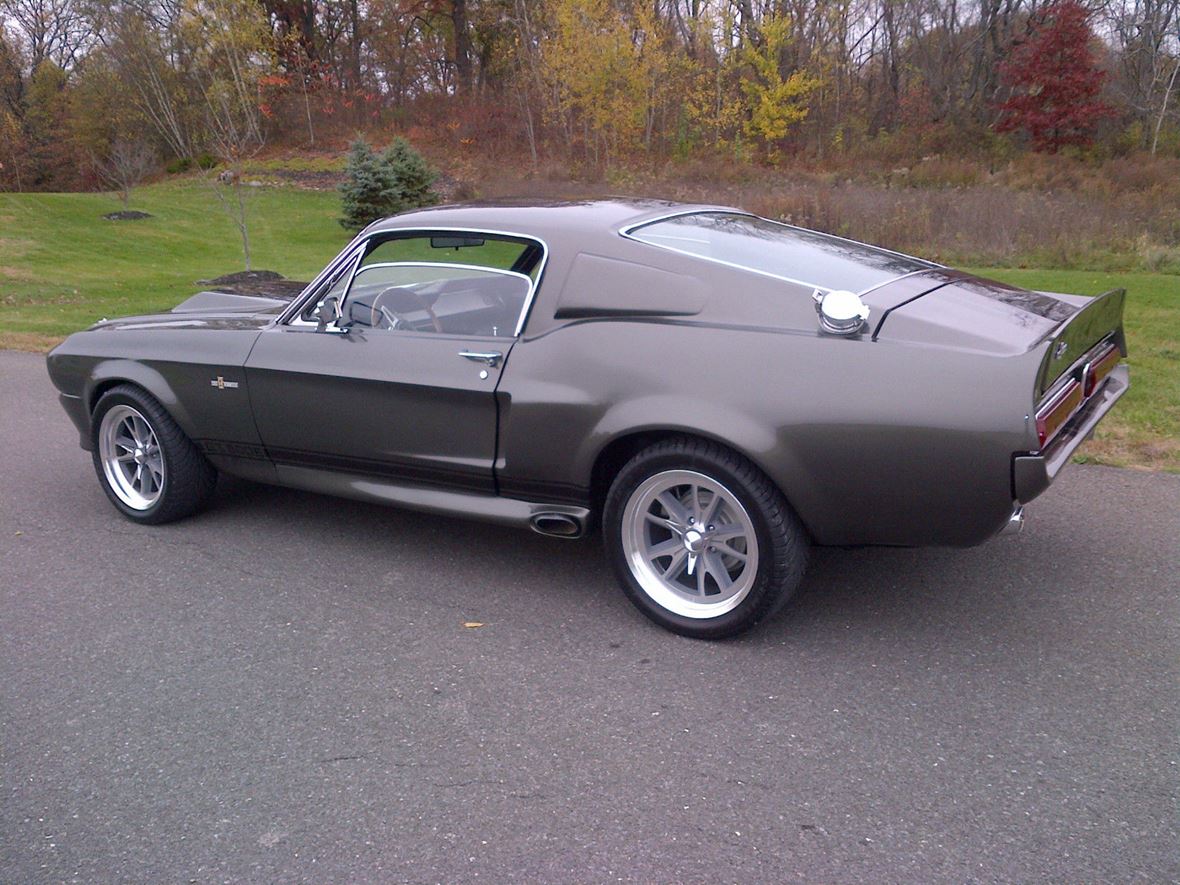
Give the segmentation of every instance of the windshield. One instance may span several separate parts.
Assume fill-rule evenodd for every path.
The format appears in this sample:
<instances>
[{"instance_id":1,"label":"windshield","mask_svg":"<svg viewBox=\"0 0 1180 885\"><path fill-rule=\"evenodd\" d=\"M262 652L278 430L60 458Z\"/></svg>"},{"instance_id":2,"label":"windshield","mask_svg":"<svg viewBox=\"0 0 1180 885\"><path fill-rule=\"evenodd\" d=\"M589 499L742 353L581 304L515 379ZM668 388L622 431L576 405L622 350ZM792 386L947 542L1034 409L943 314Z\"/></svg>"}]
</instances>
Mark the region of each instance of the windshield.
<instances>
[{"instance_id":1,"label":"windshield","mask_svg":"<svg viewBox=\"0 0 1180 885\"><path fill-rule=\"evenodd\" d=\"M744 214L723 212L698 212L652 222L630 230L628 236L649 244L729 264L825 290L842 289L859 292L911 272L938 267L934 264L874 247Z\"/></svg>"}]
</instances>

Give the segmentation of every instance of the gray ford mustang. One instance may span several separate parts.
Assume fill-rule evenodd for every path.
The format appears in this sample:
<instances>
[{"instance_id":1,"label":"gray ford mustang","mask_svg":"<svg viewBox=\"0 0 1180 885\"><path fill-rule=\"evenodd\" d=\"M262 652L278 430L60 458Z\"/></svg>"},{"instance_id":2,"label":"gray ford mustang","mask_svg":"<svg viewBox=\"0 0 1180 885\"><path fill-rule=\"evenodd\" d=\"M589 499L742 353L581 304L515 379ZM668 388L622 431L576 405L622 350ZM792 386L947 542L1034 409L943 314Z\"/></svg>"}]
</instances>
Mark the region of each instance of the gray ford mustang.
<instances>
[{"instance_id":1,"label":"gray ford mustang","mask_svg":"<svg viewBox=\"0 0 1180 885\"><path fill-rule=\"evenodd\" d=\"M612 200L544 204L456 205L407 213L370 225L294 300L202 292L162 315L104 321L67 339L48 356L49 372L114 507L136 523L162 523L192 514L209 501L219 471L268 483L523 526L570 539L601 525L609 559L627 596L651 620L690 637L721 638L748 629L786 600L802 580L810 545L973 545L1022 526L1022 505L1042 492L1128 387L1121 289L1093 298L1021 290L904 255L763 219L733 208Z\"/></svg>"}]
</instances>

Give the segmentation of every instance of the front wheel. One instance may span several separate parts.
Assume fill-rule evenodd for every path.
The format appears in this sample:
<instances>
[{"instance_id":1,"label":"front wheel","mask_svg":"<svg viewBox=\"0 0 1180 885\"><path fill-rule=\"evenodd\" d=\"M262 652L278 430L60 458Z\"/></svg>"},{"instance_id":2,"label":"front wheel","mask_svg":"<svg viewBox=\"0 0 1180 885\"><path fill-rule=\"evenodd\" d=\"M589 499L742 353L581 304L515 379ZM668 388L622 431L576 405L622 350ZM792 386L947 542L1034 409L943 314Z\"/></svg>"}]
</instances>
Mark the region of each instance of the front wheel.
<instances>
[{"instance_id":1,"label":"front wheel","mask_svg":"<svg viewBox=\"0 0 1180 885\"><path fill-rule=\"evenodd\" d=\"M620 471L609 492L604 510L605 540L615 571L629 599L650 619L672 631L695 638L721 639L742 633L775 611L799 586L806 564L809 544L806 532L779 489L748 460L714 443L694 438L677 438L661 442L640 452Z\"/></svg>"},{"instance_id":2,"label":"front wheel","mask_svg":"<svg viewBox=\"0 0 1180 885\"><path fill-rule=\"evenodd\" d=\"M140 388L121 384L105 393L95 407L92 423L92 450L95 469L104 491L115 506L132 521L148 524L160 524L185 517L202 508L209 500L216 484L217 472L159 403Z\"/></svg>"}]
</instances>

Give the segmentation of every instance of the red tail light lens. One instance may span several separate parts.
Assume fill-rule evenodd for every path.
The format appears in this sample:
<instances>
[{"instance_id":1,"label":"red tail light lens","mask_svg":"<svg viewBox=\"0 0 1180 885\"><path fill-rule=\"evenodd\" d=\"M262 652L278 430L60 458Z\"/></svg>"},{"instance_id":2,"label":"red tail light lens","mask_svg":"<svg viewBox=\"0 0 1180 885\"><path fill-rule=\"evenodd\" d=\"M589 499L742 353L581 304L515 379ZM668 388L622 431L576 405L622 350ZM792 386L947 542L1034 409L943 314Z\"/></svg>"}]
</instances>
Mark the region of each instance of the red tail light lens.
<instances>
[{"instance_id":1,"label":"red tail light lens","mask_svg":"<svg viewBox=\"0 0 1180 885\"><path fill-rule=\"evenodd\" d=\"M1076 381L1072 380L1036 412L1036 426L1039 444L1042 448L1068 420L1081 404L1084 398L1083 386Z\"/></svg>"},{"instance_id":2,"label":"red tail light lens","mask_svg":"<svg viewBox=\"0 0 1180 885\"><path fill-rule=\"evenodd\" d=\"M1098 386L1118 364L1121 358L1121 354L1117 346L1111 345L1100 355L1089 362L1085 368L1083 381L1084 387L1084 397L1090 397Z\"/></svg>"}]
</instances>

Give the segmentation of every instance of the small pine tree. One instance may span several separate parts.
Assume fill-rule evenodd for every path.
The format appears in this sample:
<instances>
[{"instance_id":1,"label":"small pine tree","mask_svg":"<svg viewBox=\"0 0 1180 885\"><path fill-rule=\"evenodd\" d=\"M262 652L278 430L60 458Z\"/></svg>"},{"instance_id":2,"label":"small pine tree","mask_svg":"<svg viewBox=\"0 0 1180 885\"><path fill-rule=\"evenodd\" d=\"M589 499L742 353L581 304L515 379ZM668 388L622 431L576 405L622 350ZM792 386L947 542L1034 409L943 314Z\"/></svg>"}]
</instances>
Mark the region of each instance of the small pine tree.
<instances>
[{"instance_id":1,"label":"small pine tree","mask_svg":"<svg viewBox=\"0 0 1180 885\"><path fill-rule=\"evenodd\" d=\"M346 178L341 187L343 210L341 225L350 231L358 231L375 220L414 208L435 204L438 200L431 188L438 175L409 143L398 137L382 155L377 155L363 139L358 139L351 146L346 168Z\"/></svg>"},{"instance_id":2,"label":"small pine tree","mask_svg":"<svg viewBox=\"0 0 1180 885\"><path fill-rule=\"evenodd\" d=\"M351 145L346 167L346 177L341 186L343 216L339 219L342 226L351 231L358 231L373 221L388 214L391 194L396 189L383 161L363 139L358 139Z\"/></svg>"},{"instance_id":3,"label":"small pine tree","mask_svg":"<svg viewBox=\"0 0 1180 885\"><path fill-rule=\"evenodd\" d=\"M422 156L404 138L396 137L385 152L382 159L389 168L398 187L400 200L400 206L393 211L397 212L436 204L439 200L431 188L438 177L438 173L430 167Z\"/></svg>"}]
</instances>

